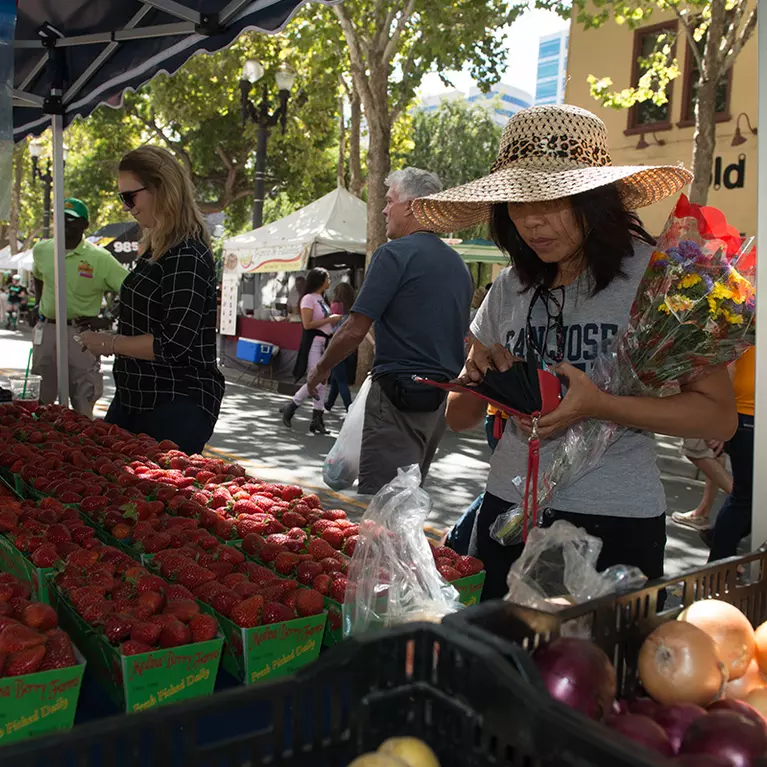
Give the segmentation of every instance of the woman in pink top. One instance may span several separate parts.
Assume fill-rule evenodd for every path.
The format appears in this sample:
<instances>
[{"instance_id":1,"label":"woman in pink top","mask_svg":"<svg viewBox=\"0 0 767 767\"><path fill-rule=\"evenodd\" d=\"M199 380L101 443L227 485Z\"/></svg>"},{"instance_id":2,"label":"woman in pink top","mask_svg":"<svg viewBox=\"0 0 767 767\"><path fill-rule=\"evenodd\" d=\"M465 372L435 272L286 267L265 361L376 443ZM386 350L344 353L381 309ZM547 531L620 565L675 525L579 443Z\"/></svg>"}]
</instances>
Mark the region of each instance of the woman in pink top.
<instances>
[{"instance_id":1,"label":"woman in pink top","mask_svg":"<svg viewBox=\"0 0 767 767\"><path fill-rule=\"evenodd\" d=\"M323 268L313 268L307 275L305 288L300 303L300 309L304 330L294 373L296 380L313 371L322 356L335 327L343 319L341 314L332 314L323 296L330 286L329 273ZM321 385L318 389L318 398L313 400L313 414L309 431L316 434L327 434L323 418L325 398L325 386ZM308 388L305 383L291 401L281 409L283 423L290 428L295 412L309 395Z\"/></svg>"}]
</instances>

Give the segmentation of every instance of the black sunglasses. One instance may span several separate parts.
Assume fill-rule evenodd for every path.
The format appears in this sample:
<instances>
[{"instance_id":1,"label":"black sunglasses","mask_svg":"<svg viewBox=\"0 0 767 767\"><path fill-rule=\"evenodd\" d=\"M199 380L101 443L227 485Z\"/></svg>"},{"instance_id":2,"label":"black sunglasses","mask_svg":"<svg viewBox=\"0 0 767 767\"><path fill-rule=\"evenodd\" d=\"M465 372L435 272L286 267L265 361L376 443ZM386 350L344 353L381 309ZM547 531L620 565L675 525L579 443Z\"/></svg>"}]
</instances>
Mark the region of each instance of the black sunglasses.
<instances>
[{"instance_id":1,"label":"black sunglasses","mask_svg":"<svg viewBox=\"0 0 767 767\"><path fill-rule=\"evenodd\" d=\"M563 287L552 290L539 286L536 290L530 303L526 323L527 342L537 353L541 360L546 360L557 365L563 361L565 349L565 334L563 318L563 313L565 298L565 292ZM537 340L532 330L532 314L535 304L539 302L543 304L547 317L547 323L543 336ZM553 331L553 344L550 342L550 335Z\"/></svg>"},{"instance_id":2,"label":"black sunglasses","mask_svg":"<svg viewBox=\"0 0 767 767\"><path fill-rule=\"evenodd\" d=\"M118 199L126 206L130 209L134 207L134 203L135 197L140 191L144 191L146 188L142 187L137 189L129 191L122 192L118 192Z\"/></svg>"}]
</instances>

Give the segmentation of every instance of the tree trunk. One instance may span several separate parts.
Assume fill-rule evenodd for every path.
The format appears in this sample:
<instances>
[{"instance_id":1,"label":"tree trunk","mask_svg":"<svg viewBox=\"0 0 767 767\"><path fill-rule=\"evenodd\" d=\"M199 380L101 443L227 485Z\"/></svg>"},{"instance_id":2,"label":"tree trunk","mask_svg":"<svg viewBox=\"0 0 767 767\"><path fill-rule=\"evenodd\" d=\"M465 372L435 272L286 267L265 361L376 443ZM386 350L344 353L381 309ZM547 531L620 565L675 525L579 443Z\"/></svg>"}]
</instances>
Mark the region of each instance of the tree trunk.
<instances>
[{"instance_id":1,"label":"tree trunk","mask_svg":"<svg viewBox=\"0 0 767 767\"><path fill-rule=\"evenodd\" d=\"M24 155L26 146L25 142L19 142L14 149L13 156L13 182L11 200L11 208L7 232L11 254L17 254L17 245L19 238L19 225L21 202L22 186L25 168Z\"/></svg>"},{"instance_id":2,"label":"tree trunk","mask_svg":"<svg viewBox=\"0 0 767 767\"><path fill-rule=\"evenodd\" d=\"M346 133L344 113L344 102L343 95L340 95L338 100L339 104L339 144L337 170L337 186L341 188L346 188Z\"/></svg>"},{"instance_id":3,"label":"tree trunk","mask_svg":"<svg viewBox=\"0 0 767 767\"><path fill-rule=\"evenodd\" d=\"M363 183L361 164L361 152L360 148L362 112L359 93L352 81L350 104L351 108L351 114L349 136L349 162L350 178L349 191L356 196L362 198Z\"/></svg>"},{"instance_id":4,"label":"tree trunk","mask_svg":"<svg viewBox=\"0 0 767 767\"><path fill-rule=\"evenodd\" d=\"M722 72L723 58L719 49L726 27L726 0L711 0L711 18L704 49L695 109L695 130L693 138L693 147L692 168L694 175L690 197L691 202L702 205L707 203L709 186L711 182L713 162L716 140L716 96L717 86Z\"/></svg>"}]
</instances>

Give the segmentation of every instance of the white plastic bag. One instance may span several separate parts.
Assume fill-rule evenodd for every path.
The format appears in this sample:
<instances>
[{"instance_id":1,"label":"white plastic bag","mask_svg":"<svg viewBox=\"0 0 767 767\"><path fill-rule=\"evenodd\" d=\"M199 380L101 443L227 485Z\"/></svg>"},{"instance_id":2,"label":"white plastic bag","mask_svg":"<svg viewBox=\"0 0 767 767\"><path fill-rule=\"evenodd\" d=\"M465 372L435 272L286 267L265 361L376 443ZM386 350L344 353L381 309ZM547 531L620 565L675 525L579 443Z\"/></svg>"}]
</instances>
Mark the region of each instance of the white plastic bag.
<instances>
[{"instance_id":1,"label":"white plastic bag","mask_svg":"<svg viewBox=\"0 0 767 767\"><path fill-rule=\"evenodd\" d=\"M438 573L424 530L424 523L431 507L429 496L421 487L421 474L418 465L398 470L398 475L373 498L359 525L359 537L348 571L348 583L343 611L343 636L414 620L440 620L445 615L461 608L458 591Z\"/></svg>"},{"instance_id":2,"label":"white plastic bag","mask_svg":"<svg viewBox=\"0 0 767 767\"><path fill-rule=\"evenodd\" d=\"M612 566L600 573L595 567L602 548L602 540L563 520L558 520L549 528L533 528L530 532L523 552L510 569L507 580L509 591L505 599L511 602L550 612L554 611L568 604L578 604L611 593L641 588L647 579L638 567L623 565Z\"/></svg>"},{"instance_id":3,"label":"white plastic bag","mask_svg":"<svg viewBox=\"0 0 767 767\"><path fill-rule=\"evenodd\" d=\"M364 422L366 401L371 387L372 378L368 376L351 406L335 443L326 457L323 467L323 480L327 486L336 491L343 490L351 487L358 478L359 470L361 445Z\"/></svg>"}]
</instances>

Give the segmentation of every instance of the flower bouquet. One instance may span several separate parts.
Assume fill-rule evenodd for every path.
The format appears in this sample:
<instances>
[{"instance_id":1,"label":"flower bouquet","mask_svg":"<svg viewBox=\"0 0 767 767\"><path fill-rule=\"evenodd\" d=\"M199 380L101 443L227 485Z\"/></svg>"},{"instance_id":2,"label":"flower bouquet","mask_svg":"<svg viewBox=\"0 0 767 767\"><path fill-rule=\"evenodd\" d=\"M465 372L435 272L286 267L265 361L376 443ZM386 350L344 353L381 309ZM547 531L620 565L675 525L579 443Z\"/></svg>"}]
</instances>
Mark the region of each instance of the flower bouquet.
<instances>
[{"instance_id":1,"label":"flower bouquet","mask_svg":"<svg viewBox=\"0 0 767 767\"><path fill-rule=\"evenodd\" d=\"M611 348L597 359L591 378L601 389L615 395L665 396L678 392L680 384L685 384L737 359L755 339L755 291L752 278L755 264L754 253L718 210L691 204L683 195L666 225L638 288L627 326L614 340ZM596 467L607 448L624 432L624 427L608 422L589 419L570 426L539 484L538 505L548 504L558 489L571 484ZM524 486L517 477L517 487Z\"/></svg>"}]
</instances>

